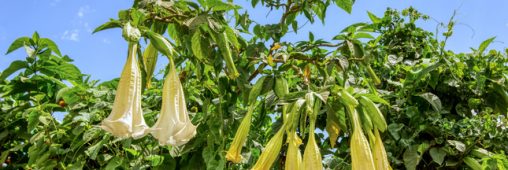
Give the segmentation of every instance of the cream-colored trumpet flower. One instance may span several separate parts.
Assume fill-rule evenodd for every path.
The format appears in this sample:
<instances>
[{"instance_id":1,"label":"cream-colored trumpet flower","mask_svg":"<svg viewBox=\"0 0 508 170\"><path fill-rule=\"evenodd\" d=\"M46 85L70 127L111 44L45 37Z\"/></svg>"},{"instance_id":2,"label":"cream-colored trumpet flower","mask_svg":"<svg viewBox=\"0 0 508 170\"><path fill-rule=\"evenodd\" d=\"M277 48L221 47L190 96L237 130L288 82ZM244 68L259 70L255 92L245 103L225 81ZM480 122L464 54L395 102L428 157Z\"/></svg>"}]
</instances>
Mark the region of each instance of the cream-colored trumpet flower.
<instances>
[{"instance_id":1,"label":"cream-colored trumpet flower","mask_svg":"<svg viewBox=\"0 0 508 170\"><path fill-rule=\"evenodd\" d=\"M290 170L300 170L300 169L302 166L302 158L301 153L299 147L302 143L302 140L298 137L297 133L293 131L288 134L288 148L287 152L286 157L285 169Z\"/></svg>"},{"instance_id":2,"label":"cream-colored trumpet flower","mask_svg":"<svg viewBox=\"0 0 508 170\"><path fill-rule=\"evenodd\" d=\"M254 108L255 107L251 106L248 111L246 115L243 119L236 133L232 143L228 150L226 155L226 159L234 163L240 163L242 159L241 153L242 149L243 146L246 140L250 130L252 115Z\"/></svg>"},{"instance_id":3,"label":"cream-colored trumpet flower","mask_svg":"<svg viewBox=\"0 0 508 170\"><path fill-rule=\"evenodd\" d=\"M102 122L100 127L105 130L118 137L132 137L136 139L144 136L148 127L145 123L141 106L141 74L136 57L137 43L130 41L127 61L123 69L117 89L112 111L110 115L105 119Z\"/></svg>"},{"instance_id":4,"label":"cream-colored trumpet flower","mask_svg":"<svg viewBox=\"0 0 508 170\"><path fill-rule=\"evenodd\" d=\"M281 149L282 145L283 136L285 131L285 126L283 126L269 141L266 145L266 146L261 155L253 167L252 170L269 170L273 163L277 158Z\"/></svg>"},{"instance_id":5,"label":"cream-colored trumpet flower","mask_svg":"<svg viewBox=\"0 0 508 170\"><path fill-rule=\"evenodd\" d=\"M162 105L161 112L157 121L153 127L151 128L150 133L158 140L160 145L166 145L179 146L187 143L190 139L194 137L196 133L196 126L193 125L189 118L188 113L186 106L185 98L182 86L178 76L177 75L175 66L172 60L170 59L171 68L164 82L163 88Z\"/></svg>"},{"instance_id":6,"label":"cream-colored trumpet flower","mask_svg":"<svg viewBox=\"0 0 508 170\"><path fill-rule=\"evenodd\" d=\"M363 132L359 118L359 116L353 106L346 106L347 110L350 114L353 122L353 133L350 142L352 162L352 170L368 170L366 169L375 170L374 162L371 150L367 139Z\"/></svg>"},{"instance_id":7,"label":"cream-colored trumpet flower","mask_svg":"<svg viewBox=\"0 0 508 170\"><path fill-rule=\"evenodd\" d=\"M315 136L314 132L315 126L315 119L313 120L311 119L310 125L308 142L305 149L303 159L303 169L308 170L319 169L323 169L322 164L322 160L320 152L315 140ZM312 113L315 114L317 113Z\"/></svg>"},{"instance_id":8,"label":"cream-colored trumpet flower","mask_svg":"<svg viewBox=\"0 0 508 170\"><path fill-rule=\"evenodd\" d=\"M374 130L375 142L373 149L373 157L376 168L376 170L391 170L391 168L389 164L383 142L378 131L379 130Z\"/></svg>"}]
</instances>

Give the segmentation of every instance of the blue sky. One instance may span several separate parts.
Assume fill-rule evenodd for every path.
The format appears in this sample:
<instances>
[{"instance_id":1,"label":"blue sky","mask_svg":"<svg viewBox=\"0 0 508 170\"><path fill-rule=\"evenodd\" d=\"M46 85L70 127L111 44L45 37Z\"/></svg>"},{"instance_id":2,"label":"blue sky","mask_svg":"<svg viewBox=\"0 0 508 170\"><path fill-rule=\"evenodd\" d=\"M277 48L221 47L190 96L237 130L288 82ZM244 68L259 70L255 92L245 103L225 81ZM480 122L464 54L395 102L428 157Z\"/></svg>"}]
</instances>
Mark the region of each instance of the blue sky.
<instances>
[{"instance_id":1,"label":"blue sky","mask_svg":"<svg viewBox=\"0 0 508 170\"><path fill-rule=\"evenodd\" d=\"M62 53L68 55L75 60L75 64L86 74L91 74L93 79L108 80L119 76L126 57L127 44L122 37L119 29L100 32L92 35L91 33L93 29L112 18L116 18L118 10L130 8L132 0L13 0L4 2L0 7L0 70L4 70L12 61L25 59L25 53L21 50L7 55L3 55L12 41L21 36L31 36L35 30L43 37L51 38L58 44ZM353 7L353 14L348 14L332 5L327 12L326 20L324 25L319 22L306 24L297 34L288 35L282 40L291 41L306 40L311 29L314 33L316 38L321 38L325 40L329 40L345 27L353 23L369 21L366 10L381 17L387 7L402 9L412 6L421 12L430 15L432 19L418 24L427 30L434 31L439 22L447 22L455 10L457 10L456 20L457 24L452 38L448 40L447 48L459 52L468 52L470 47L476 47L484 40L494 36L498 36L489 48L503 50L508 46L508 1L502 0L481 1L477 0L357 0ZM264 24L278 22L281 13L259 7L253 10L247 0L235 0L234 2L242 6L249 11L251 18L256 22ZM162 68L168 61L162 57L157 67Z\"/></svg>"}]
</instances>

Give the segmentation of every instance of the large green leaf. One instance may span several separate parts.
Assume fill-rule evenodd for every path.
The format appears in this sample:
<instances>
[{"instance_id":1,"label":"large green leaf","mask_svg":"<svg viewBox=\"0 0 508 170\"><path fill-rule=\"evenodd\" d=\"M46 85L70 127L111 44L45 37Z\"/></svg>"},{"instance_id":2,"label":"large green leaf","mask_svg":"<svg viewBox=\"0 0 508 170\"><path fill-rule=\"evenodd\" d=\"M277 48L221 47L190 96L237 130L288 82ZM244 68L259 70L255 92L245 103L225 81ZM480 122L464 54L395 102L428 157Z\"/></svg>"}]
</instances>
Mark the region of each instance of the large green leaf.
<instances>
[{"instance_id":1,"label":"large green leaf","mask_svg":"<svg viewBox=\"0 0 508 170\"><path fill-rule=\"evenodd\" d=\"M7 54L11 53L11 52L16 50L22 47L27 43L29 42L30 38L28 37L21 37L17 39L12 43L11 44L6 53Z\"/></svg>"},{"instance_id":2,"label":"large green leaf","mask_svg":"<svg viewBox=\"0 0 508 170\"><path fill-rule=\"evenodd\" d=\"M421 159L421 155L419 155L417 150L416 147L418 146L412 146L404 152L403 157L404 164L407 170L415 170L417 165L418 165Z\"/></svg>"},{"instance_id":3,"label":"large green leaf","mask_svg":"<svg viewBox=\"0 0 508 170\"><path fill-rule=\"evenodd\" d=\"M416 95L426 100L432 107L436 112L440 112L442 109L442 104L440 99L435 94L429 92Z\"/></svg>"},{"instance_id":4,"label":"large green leaf","mask_svg":"<svg viewBox=\"0 0 508 170\"><path fill-rule=\"evenodd\" d=\"M108 29L115 28L120 28L122 25L120 21L115 20L111 20L101 25L95 29L94 30L92 33L94 33Z\"/></svg>"},{"instance_id":5,"label":"large green leaf","mask_svg":"<svg viewBox=\"0 0 508 170\"><path fill-rule=\"evenodd\" d=\"M198 28L194 33L192 37L191 42L192 51L196 57L200 60L203 60L201 59L205 58L202 45L201 38L201 32Z\"/></svg>"},{"instance_id":6,"label":"large green leaf","mask_svg":"<svg viewBox=\"0 0 508 170\"><path fill-rule=\"evenodd\" d=\"M3 71L0 76L0 81L2 81L6 79L9 76L15 72L19 70L24 68L28 68L28 63L26 61L16 60L11 63L8 68Z\"/></svg>"},{"instance_id":7,"label":"large green leaf","mask_svg":"<svg viewBox=\"0 0 508 170\"><path fill-rule=\"evenodd\" d=\"M353 12L352 11L352 7L354 3L354 0L335 0L336 5L345 11L349 13Z\"/></svg>"},{"instance_id":8,"label":"large green leaf","mask_svg":"<svg viewBox=\"0 0 508 170\"><path fill-rule=\"evenodd\" d=\"M433 161L439 164L439 165L443 165L442 164L446 155L446 151L443 150L443 149L436 147L432 147L434 148L431 148L429 152L431 157L432 157Z\"/></svg>"},{"instance_id":9,"label":"large green leaf","mask_svg":"<svg viewBox=\"0 0 508 170\"><path fill-rule=\"evenodd\" d=\"M50 39L46 38L41 38L40 41L41 44L47 45L47 49L48 48L53 52L60 56L61 56L61 53L58 47L55 42Z\"/></svg>"},{"instance_id":10,"label":"large green leaf","mask_svg":"<svg viewBox=\"0 0 508 170\"><path fill-rule=\"evenodd\" d=\"M478 54L480 54L481 55L485 50L493 41L496 37L491 37L493 38L490 38L486 40L481 43L478 50Z\"/></svg>"}]
</instances>

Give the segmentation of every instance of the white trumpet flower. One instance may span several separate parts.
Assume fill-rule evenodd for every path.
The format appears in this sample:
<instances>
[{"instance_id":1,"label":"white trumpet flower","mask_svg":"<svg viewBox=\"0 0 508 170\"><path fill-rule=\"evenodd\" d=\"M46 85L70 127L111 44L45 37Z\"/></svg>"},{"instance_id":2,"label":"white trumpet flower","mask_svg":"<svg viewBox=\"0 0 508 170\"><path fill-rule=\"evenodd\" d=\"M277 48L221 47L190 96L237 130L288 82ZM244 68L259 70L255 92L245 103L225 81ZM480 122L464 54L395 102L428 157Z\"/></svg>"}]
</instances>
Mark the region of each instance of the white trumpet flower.
<instances>
[{"instance_id":1,"label":"white trumpet flower","mask_svg":"<svg viewBox=\"0 0 508 170\"><path fill-rule=\"evenodd\" d=\"M112 111L110 115L105 119L102 122L100 127L117 137L132 137L136 139L143 137L146 133L148 127L145 122L141 105L141 75L136 58L137 43L131 43L129 46L128 58L122 72L117 89Z\"/></svg>"},{"instance_id":2,"label":"white trumpet flower","mask_svg":"<svg viewBox=\"0 0 508 170\"><path fill-rule=\"evenodd\" d=\"M151 128L150 133L158 140L160 145L166 145L179 146L187 143L190 139L194 137L196 133L196 126L193 125L188 116L188 112L186 106L185 98L182 86L176 71L174 64L170 60L171 64L171 68L164 82L163 89L162 107L160 115L155 125Z\"/></svg>"}]
</instances>

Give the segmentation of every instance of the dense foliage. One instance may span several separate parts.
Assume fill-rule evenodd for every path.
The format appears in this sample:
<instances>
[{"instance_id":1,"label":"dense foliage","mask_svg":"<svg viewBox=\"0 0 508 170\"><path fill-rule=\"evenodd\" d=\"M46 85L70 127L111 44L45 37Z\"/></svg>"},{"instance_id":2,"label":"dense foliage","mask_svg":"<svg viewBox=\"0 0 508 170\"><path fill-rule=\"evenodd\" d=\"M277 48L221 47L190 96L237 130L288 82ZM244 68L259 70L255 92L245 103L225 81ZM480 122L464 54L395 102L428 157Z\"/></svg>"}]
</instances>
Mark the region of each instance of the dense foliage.
<instances>
[{"instance_id":1,"label":"dense foliage","mask_svg":"<svg viewBox=\"0 0 508 170\"><path fill-rule=\"evenodd\" d=\"M0 74L0 161L5 169L96 169L100 168L147 169L246 169L261 165L255 165L263 152L269 150L274 161L270 168L283 169L287 165L286 156L306 151L307 143L316 143L323 168L332 169L350 169L354 160L350 152L356 152L354 128L361 126L372 147L378 146L371 140L381 137L392 169L508 169L508 110L508 51L486 50L494 38L488 39L468 53L456 53L445 49L447 39L453 35L453 16L441 36L419 28L415 23L429 18L411 7L400 12L389 8L381 18L368 12L371 23L355 23L345 28L336 36L326 40L315 39L311 32L307 41L285 42L280 40L290 32L300 33L297 18L304 18L313 24L316 19L324 20L327 9L333 4L350 13L354 0L299 1L251 0L253 7L284 11L277 23L261 25L250 19L248 13L241 13L241 7L229 2L215 0L173 1L136 0L132 8L120 11L118 17L98 27L95 32L113 28L135 27L140 30L137 52L143 78L142 106L147 124L151 127L156 122L162 106L163 80L154 78L154 67L160 54L173 61L179 73L192 123L197 126L196 136L184 146L160 145L154 137L148 136L138 139L115 137L100 128L100 123L111 113L119 79L103 82L91 80L74 65L71 58L62 54L54 42L35 33L30 37L19 38L8 48L7 53L24 48L27 54L26 60L15 61ZM237 163L227 162L226 155L245 116L249 119L250 130L244 144L240 142L241 156ZM387 124L369 118L365 100L375 102ZM345 99L347 94L361 102L356 109ZM55 120L55 114L66 114L62 121ZM285 141L278 148L265 144ZM124 36L128 41L133 41L127 31ZM164 75L171 69L166 69L159 72Z\"/></svg>"}]
</instances>

